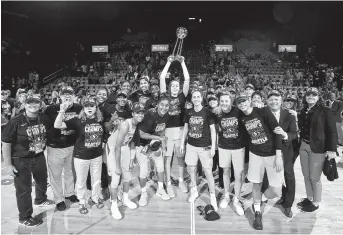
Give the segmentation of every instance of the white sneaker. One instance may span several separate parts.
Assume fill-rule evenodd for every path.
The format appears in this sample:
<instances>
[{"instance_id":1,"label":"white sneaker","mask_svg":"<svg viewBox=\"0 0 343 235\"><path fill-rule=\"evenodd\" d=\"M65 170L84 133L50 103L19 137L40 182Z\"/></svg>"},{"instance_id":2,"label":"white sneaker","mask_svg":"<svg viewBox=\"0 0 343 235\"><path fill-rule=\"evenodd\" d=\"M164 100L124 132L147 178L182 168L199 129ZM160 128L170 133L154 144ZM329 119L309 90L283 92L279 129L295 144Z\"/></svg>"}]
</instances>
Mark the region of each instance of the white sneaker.
<instances>
[{"instance_id":1,"label":"white sneaker","mask_svg":"<svg viewBox=\"0 0 343 235\"><path fill-rule=\"evenodd\" d=\"M214 207L215 211L218 211L218 207L216 198L215 193L210 193L211 205Z\"/></svg>"},{"instance_id":2,"label":"white sneaker","mask_svg":"<svg viewBox=\"0 0 343 235\"><path fill-rule=\"evenodd\" d=\"M156 195L160 197L164 200L170 200L170 197L163 188L159 188L156 193Z\"/></svg>"},{"instance_id":3,"label":"white sneaker","mask_svg":"<svg viewBox=\"0 0 343 235\"><path fill-rule=\"evenodd\" d=\"M170 198L174 198L175 196L174 190L171 184L169 186L167 183L167 192L170 197Z\"/></svg>"},{"instance_id":4,"label":"white sneaker","mask_svg":"<svg viewBox=\"0 0 343 235\"><path fill-rule=\"evenodd\" d=\"M220 208L224 209L227 208L229 203L230 203L230 199L229 194L228 196L224 196L222 199L219 204Z\"/></svg>"},{"instance_id":5,"label":"white sneaker","mask_svg":"<svg viewBox=\"0 0 343 235\"><path fill-rule=\"evenodd\" d=\"M240 216L244 215L244 210L242 205L240 201L235 201L234 199L233 205L237 214Z\"/></svg>"},{"instance_id":6,"label":"white sneaker","mask_svg":"<svg viewBox=\"0 0 343 235\"><path fill-rule=\"evenodd\" d=\"M144 192L142 192L141 195L139 202L139 206L143 206L142 207L147 205L148 199L148 195L146 191Z\"/></svg>"},{"instance_id":7,"label":"white sneaker","mask_svg":"<svg viewBox=\"0 0 343 235\"><path fill-rule=\"evenodd\" d=\"M127 199L129 198L125 199L125 196L123 200L123 205L127 206L129 209L136 209L137 208L137 204L136 204L129 199Z\"/></svg>"},{"instance_id":8,"label":"white sneaker","mask_svg":"<svg viewBox=\"0 0 343 235\"><path fill-rule=\"evenodd\" d=\"M188 192L188 188L185 182L186 181L179 181L179 187L183 193L187 193Z\"/></svg>"},{"instance_id":9,"label":"white sneaker","mask_svg":"<svg viewBox=\"0 0 343 235\"><path fill-rule=\"evenodd\" d=\"M117 203L113 203L112 201L111 210L112 217L116 220L118 220L122 219L122 216L117 205Z\"/></svg>"},{"instance_id":10,"label":"white sneaker","mask_svg":"<svg viewBox=\"0 0 343 235\"><path fill-rule=\"evenodd\" d=\"M196 202L195 201L199 196L198 192L196 187L195 187L191 189L191 194L188 200L188 202L192 203Z\"/></svg>"},{"instance_id":11,"label":"white sneaker","mask_svg":"<svg viewBox=\"0 0 343 235\"><path fill-rule=\"evenodd\" d=\"M265 197L264 193L262 193L261 201L265 203L269 202L268 201L268 198Z\"/></svg>"}]
</instances>

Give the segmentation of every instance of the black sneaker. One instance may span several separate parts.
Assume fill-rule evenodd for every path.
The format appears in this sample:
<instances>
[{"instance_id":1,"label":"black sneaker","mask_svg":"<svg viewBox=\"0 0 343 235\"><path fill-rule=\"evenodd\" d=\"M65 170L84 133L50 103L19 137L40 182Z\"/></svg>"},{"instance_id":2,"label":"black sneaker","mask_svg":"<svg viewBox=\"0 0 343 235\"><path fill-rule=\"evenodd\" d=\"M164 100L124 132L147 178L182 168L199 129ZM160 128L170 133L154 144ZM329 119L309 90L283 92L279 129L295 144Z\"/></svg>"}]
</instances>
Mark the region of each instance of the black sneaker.
<instances>
[{"instance_id":1,"label":"black sneaker","mask_svg":"<svg viewBox=\"0 0 343 235\"><path fill-rule=\"evenodd\" d=\"M308 198L305 198L301 199L301 202L297 203L297 206L300 207L305 207L310 205L313 204Z\"/></svg>"},{"instance_id":2,"label":"black sneaker","mask_svg":"<svg viewBox=\"0 0 343 235\"><path fill-rule=\"evenodd\" d=\"M262 220L262 216L261 212L257 211L256 213L255 211L255 216L253 224L254 229L257 230L262 230L263 228Z\"/></svg>"},{"instance_id":3,"label":"black sneaker","mask_svg":"<svg viewBox=\"0 0 343 235\"><path fill-rule=\"evenodd\" d=\"M71 195L73 196L65 197L65 198L74 203L76 202L80 202L79 201L76 195Z\"/></svg>"},{"instance_id":4,"label":"black sneaker","mask_svg":"<svg viewBox=\"0 0 343 235\"><path fill-rule=\"evenodd\" d=\"M19 220L19 225L21 225L27 227L36 227L42 224L44 222L41 220L39 220L35 218L29 217L31 218L29 218L25 220Z\"/></svg>"},{"instance_id":5,"label":"black sneaker","mask_svg":"<svg viewBox=\"0 0 343 235\"><path fill-rule=\"evenodd\" d=\"M66 210L67 206L66 208L66 205L64 201L61 202L56 205L57 210L62 211Z\"/></svg>"},{"instance_id":6,"label":"black sneaker","mask_svg":"<svg viewBox=\"0 0 343 235\"><path fill-rule=\"evenodd\" d=\"M302 207L302 211L305 212L313 212L318 209L319 209L319 206L315 206L312 202L311 204L306 206Z\"/></svg>"}]
</instances>

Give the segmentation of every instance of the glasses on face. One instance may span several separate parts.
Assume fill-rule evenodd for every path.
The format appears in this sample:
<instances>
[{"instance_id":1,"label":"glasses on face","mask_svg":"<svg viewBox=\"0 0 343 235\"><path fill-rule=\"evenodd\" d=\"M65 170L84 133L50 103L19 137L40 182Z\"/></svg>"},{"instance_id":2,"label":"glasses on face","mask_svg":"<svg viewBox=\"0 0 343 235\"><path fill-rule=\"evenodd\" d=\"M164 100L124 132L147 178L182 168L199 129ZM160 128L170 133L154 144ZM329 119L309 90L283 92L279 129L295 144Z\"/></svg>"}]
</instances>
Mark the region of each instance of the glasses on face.
<instances>
[{"instance_id":1,"label":"glasses on face","mask_svg":"<svg viewBox=\"0 0 343 235\"><path fill-rule=\"evenodd\" d=\"M62 90L61 95L73 95L73 93L74 92L70 91L66 90L68 91L63 91Z\"/></svg>"},{"instance_id":2,"label":"glasses on face","mask_svg":"<svg viewBox=\"0 0 343 235\"><path fill-rule=\"evenodd\" d=\"M88 103L84 104L84 107L88 108L91 107L96 107L96 105L91 103Z\"/></svg>"},{"instance_id":3,"label":"glasses on face","mask_svg":"<svg viewBox=\"0 0 343 235\"><path fill-rule=\"evenodd\" d=\"M25 102L28 104L39 104L42 102L39 100L34 100L36 99L32 100L34 99L30 99Z\"/></svg>"}]
</instances>

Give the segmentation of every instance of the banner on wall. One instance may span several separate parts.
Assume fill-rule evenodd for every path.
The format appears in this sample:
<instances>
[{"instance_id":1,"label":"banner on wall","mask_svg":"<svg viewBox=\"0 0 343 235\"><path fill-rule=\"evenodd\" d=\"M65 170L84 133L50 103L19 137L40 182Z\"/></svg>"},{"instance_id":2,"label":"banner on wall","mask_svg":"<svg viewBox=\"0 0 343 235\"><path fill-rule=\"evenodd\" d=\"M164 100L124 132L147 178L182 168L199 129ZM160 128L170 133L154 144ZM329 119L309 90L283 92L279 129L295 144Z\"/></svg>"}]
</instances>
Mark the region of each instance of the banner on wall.
<instances>
[{"instance_id":1,"label":"banner on wall","mask_svg":"<svg viewBox=\"0 0 343 235\"><path fill-rule=\"evenodd\" d=\"M92 46L92 52L96 53L98 52L103 53L107 53L108 51L108 46L106 45L96 45Z\"/></svg>"},{"instance_id":2,"label":"banner on wall","mask_svg":"<svg viewBox=\"0 0 343 235\"><path fill-rule=\"evenodd\" d=\"M162 44L158 45L152 45L151 48L152 52L168 52L169 50L169 45L167 44Z\"/></svg>"},{"instance_id":3,"label":"banner on wall","mask_svg":"<svg viewBox=\"0 0 343 235\"><path fill-rule=\"evenodd\" d=\"M215 45L215 51L227 51L232 52L233 50L233 46L231 45Z\"/></svg>"},{"instance_id":4,"label":"banner on wall","mask_svg":"<svg viewBox=\"0 0 343 235\"><path fill-rule=\"evenodd\" d=\"M295 45L279 45L278 48L278 52L284 52L286 50L288 52L292 52L292 53L296 52L297 46Z\"/></svg>"}]
</instances>

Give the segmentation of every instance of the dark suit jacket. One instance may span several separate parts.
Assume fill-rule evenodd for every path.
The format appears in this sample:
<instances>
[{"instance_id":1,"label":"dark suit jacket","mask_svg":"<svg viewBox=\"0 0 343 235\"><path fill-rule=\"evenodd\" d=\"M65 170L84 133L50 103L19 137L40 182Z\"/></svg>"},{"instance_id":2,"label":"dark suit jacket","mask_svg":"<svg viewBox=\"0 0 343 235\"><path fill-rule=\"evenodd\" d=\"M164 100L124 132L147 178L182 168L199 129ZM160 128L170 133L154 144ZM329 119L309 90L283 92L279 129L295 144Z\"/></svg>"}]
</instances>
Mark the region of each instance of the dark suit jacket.
<instances>
[{"instance_id":1,"label":"dark suit jacket","mask_svg":"<svg viewBox=\"0 0 343 235\"><path fill-rule=\"evenodd\" d=\"M314 114L313 114L311 126L310 131L310 144L311 150L315 153L325 153L326 151L330 151L337 152L337 144L338 138L336 124L331 109L327 107L321 106L317 106ZM298 119L299 129L302 130L305 122L306 114L306 110L303 109L300 114ZM301 132L301 138L303 136Z\"/></svg>"},{"instance_id":2,"label":"dark suit jacket","mask_svg":"<svg viewBox=\"0 0 343 235\"><path fill-rule=\"evenodd\" d=\"M342 110L343 112L343 102L341 101L335 100L332 105L331 109L333 113L333 116L336 122L342 122L341 115Z\"/></svg>"},{"instance_id":3,"label":"dark suit jacket","mask_svg":"<svg viewBox=\"0 0 343 235\"><path fill-rule=\"evenodd\" d=\"M293 159L294 157L293 140L297 140L298 136L297 135L297 131L296 120L294 116L290 114L286 109L281 108L280 113L279 126L286 132L288 136L288 140L283 140L282 153L284 157L284 158Z\"/></svg>"}]
</instances>

